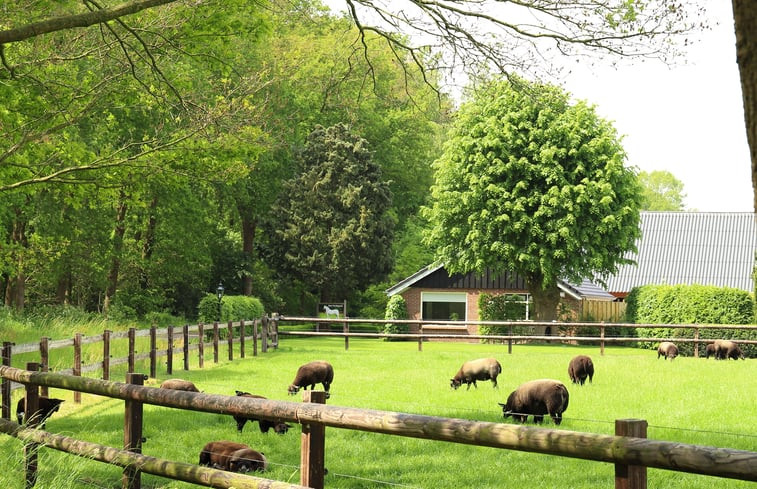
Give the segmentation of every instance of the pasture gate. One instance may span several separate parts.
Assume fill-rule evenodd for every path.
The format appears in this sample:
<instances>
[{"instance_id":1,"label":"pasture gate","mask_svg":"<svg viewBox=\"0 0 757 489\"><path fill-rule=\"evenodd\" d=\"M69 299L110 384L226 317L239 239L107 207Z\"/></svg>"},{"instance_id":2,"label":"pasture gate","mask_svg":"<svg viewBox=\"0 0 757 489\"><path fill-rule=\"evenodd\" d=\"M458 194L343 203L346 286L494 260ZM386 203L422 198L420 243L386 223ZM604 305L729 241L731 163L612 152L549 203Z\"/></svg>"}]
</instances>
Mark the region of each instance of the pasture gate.
<instances>
[{"instance_id":1,"label":"pasture gate","mask_svg":"<svg viewBox=\"0 0 757 489\"><path fill-rule=\"evenodd\" d=\"M0 366L0 377L24 384L28 401L26 412L35 412L39 387L53 387L126 400L124 434L125 450L88 443L34 429L34 419L24 427L8 420L0 420L0 431L26 441L25 462L27 487L31 488L36 480L37 446L44 446L124 467L123 488L138 489L140 471L213 487L260 488L294 488L309 487L320 489L324 487L325 428L330 427L409 437L570 457L615 464L615 488L646 488L646 467L650 467L751 481L757 481L757 452L644 439L647 422L639 420L617 420L615 436L414 414L325 405L325 392L305 390L304 403L169 390L141 386L142 374L127 373L127 383L122 383L37 371L38 364L31 363L23 370L7 366ZM302 424L300 486L148 457L141 455L142 407L143 403L204 412L284 420Z\"/></svg>"}]
</instances>

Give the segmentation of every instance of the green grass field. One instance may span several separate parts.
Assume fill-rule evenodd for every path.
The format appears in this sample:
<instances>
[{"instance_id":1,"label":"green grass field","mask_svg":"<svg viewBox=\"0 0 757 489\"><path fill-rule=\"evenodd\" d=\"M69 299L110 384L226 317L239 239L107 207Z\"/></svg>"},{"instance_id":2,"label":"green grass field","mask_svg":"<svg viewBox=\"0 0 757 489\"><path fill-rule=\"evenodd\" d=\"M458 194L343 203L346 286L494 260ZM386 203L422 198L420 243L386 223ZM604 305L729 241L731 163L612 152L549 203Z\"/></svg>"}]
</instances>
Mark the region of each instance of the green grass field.
<instances>
[{"instance_id":1,"label":"green grass field","mask_svg":"<svg viewBox=\"0 0 757 489\"><path fill-rule=\"evenodd\" d=\"M300 364L321 358L330 361L336 371L329 404L504 423L498 402L504 402L510 391L526 380L551 377L565 382L570 392L570 404L560 429L613 435L615 419L640 418L649 421L648 438L703 445L757 451L757 368L754 361L719 361L680 357L673 361L658 360L654 351L625 348L608 348L602 357L598 348L555 345L514 346L513 354L507 355L507 346L454 343L424 343L422 352L417 351L417 343L351 339L348 352L340 338L298 339L283 336L279 350L213 366L210 351L205 369L180 370L181 361L175 360L174 376L194 381L204 392L233 395L237 388L280 400L300 400L285 391ZM611 464L513 451L326 428L326 488L457 488L581 488L614 487L614 468ZM226 439L243 442L265 453L271 465L264 477L299 483L300 431L296 425L287 435L263 434L248 424L240 435L231 416L181 411L145 405L143 454L196 464L199 451L207 441ZM61 410L48 421L47 430L119 448L123 442L123 402L84 394L82 405L73 405L71 392L53 389L50 396L68 399ZM41 452L38 488L121 488L121 469L45 449ZM478 388L451 390L449 380L465 360L494 355L504 367L496 390L489 382L480 383ZM755 488L754 483L654 469L648 469L649 488ZM22 488L24 480L20 441L0 434L0 481L3 489ZM596 371L594 382L581 387L570 384L566 368L571 357L582 352L593 357ZM144 488L185 488L194 486L144 474L142 478ZM168 377L159 369L160 379L147 381L154 385ZM123 379L123 371L116 371L111 378ZM544 427L555 428L549 419Z\"/></svg>"}]
</instances>

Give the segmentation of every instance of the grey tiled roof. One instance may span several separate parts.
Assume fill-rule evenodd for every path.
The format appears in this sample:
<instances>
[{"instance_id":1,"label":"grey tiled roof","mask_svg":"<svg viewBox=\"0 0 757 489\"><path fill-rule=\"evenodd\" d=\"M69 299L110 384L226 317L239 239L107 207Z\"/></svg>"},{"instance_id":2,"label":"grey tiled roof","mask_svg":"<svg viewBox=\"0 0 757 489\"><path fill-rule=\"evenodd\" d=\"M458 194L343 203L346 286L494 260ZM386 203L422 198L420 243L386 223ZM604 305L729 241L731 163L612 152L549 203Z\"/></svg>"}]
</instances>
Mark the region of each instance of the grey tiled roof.
<instances>
[{"instance_id":1,"label":"grey tiled roof","mask_svg":"<svg viewBox=\"0 0 757 489\"><path fill-rule=\"evenodd\" d=\"M689 212L641 212L642 237L637 241L638 253L629 255L638 265L625 265L613 276L606 280L608 292L628 292L635 286L650 284L697 284L736 288L754 292L754 283L751 277L757 248L757 227L754 213L743 212L727 213Z\"/></svg>"}]
</instances>

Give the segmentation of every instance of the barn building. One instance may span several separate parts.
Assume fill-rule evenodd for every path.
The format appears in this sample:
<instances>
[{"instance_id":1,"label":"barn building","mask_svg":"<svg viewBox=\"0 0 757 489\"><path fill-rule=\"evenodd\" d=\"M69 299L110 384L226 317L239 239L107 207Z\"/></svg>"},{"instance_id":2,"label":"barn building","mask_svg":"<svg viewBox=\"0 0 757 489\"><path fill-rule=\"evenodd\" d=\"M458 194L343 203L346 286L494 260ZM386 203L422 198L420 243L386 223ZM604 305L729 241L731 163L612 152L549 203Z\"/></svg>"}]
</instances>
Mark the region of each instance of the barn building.
<instances>
[{"instance_id":1,"label":"barn building","mask_svg":"<svg viewBox=\"0 0 757 489\"><path fill-rule=\"evenodd\" d=\"M605 279L606 289L586 281L578 285L558 281L563 309L576 311L571 320L582 315L581 308L588 304L622 302L633 287L649 284L698 284L737 288L754 293L754 281L752 277L757 249L757 227L754 213L642 212L640 222L642 234L637 243L638 252L629 255L637 264L621 266L617 274ZM437 326L424 328L424 332L476 334L478 326L464 323L479 320L478 299L482 293L519 295L527 305L530 298L525 283L516 273L487 270L483 273L449 274L441 264L426 267L386 290L387 296L401 294L405 300L409 318L435 321L459 320L460 326ZM597 319L617 320L618 307L612 307L612 316ZM548 335L551 331L536 331ZM524 321L530 318L527 311Z\"/></svg>"}]
</instances>

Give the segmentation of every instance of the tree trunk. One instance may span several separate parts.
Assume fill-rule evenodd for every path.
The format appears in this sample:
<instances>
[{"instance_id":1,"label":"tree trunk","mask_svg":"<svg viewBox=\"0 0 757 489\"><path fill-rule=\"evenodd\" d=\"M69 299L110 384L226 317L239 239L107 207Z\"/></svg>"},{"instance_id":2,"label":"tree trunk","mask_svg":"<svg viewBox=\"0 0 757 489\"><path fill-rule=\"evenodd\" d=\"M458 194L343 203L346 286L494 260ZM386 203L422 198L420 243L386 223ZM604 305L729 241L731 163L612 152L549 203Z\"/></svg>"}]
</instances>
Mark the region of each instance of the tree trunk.
<instances>
[{"instance_id":1,"label":"tree trunk","mask_svg":"<svg viewBox=\"0 0 757 489\"><path fill-rule=\"evenodd\" d=\"M155 215L158 202L158 197L153 197L149 206L149 214L147 226L145 233L142 254L142 263L140 273L140 286L143 291L149 288L149 276L147 270L147 266L151 259L155 242L155 238L157 223L157 219Z\"/></svg>"},{"instance_id":2,"label":"tree trunk","mask_svg":"<svg viewBox=\"0 0 757 489\"><path fill-rule=\"evenodd\" d=\"M125 233L125 219L127 208L126 197L123 191L120 195L116 218L113 241L113 245L111 267L108 274L106 291L103 306L103 313L107 315L109 308L116 293L118 282L121 260L120 260L123 248L123 237Z\"/></svg>"},{"instance_id":3,"label":"tree trunk","mask_svg":"<svg viewBox=\"0 0 757 489\"><path fill-rule=\"evenodd\" d=\"M71 275L70 271L63 274L58 280L56 290L56 302L59 304L67 305L70 303L71 281Z\"/></svg>"},{"instance_id":4,"label":"tree trunk","mask_svg":"<svg viewBox=\"0 0 757 489\"><path fill-rule=\"evenodd\" d=\"M739 68L741 81L747 139L750 149L753 191L753 201L754 209L757 213L757 4L752 0L732 0L737 50L737 61Z\"/></svg>"},{"instance_id":5,"label":"tree trunk","mask_svg":"<svg viewBox=\"0 0 757 489\"><path fill-rule=\"evenodd\" d=\"M245 296L251 296L253 292L252 284L253 262L254 243L257 221L249 217L248 213L240 213L242 216L243 261L245 268L243 276L243 283L242 294Z\"/></svg>"},{"instance_id":6,"label":"tree trunk","mask_svg":"<svg viewBox=\"0 0 757 489\"><path fill-rule=\"evenodd\" d=\"M534 313L533 319L537 321L553 321L557 319L557 310L560 299L560 291L556 284L550 285L546 289L542 287L542 283L541 279L529 279L528 284L528 289L533 299Z\"/></svg>"},{"instance_id":7,"label":"tree trunk","mask_svg":"<svg viewBox=\"0 0 757 489\"><path fill-rule=\"evenodd\" d=\"M23 250L28 249L28 243L25 232L26 228L26 221L20 210L16 208L15 217L12 229L11 240L16 249L13 251L16 261L16 271L15 276L10 277L9 284L9 288L10 294L6 294L6 304L11 306L19 311L23 311L25 303L25 263Z\"/></svg>"}]
</instances>

